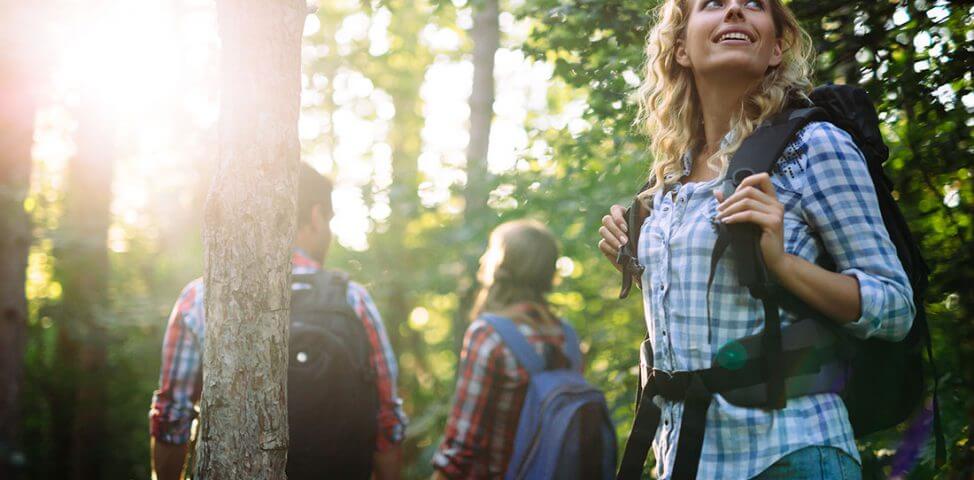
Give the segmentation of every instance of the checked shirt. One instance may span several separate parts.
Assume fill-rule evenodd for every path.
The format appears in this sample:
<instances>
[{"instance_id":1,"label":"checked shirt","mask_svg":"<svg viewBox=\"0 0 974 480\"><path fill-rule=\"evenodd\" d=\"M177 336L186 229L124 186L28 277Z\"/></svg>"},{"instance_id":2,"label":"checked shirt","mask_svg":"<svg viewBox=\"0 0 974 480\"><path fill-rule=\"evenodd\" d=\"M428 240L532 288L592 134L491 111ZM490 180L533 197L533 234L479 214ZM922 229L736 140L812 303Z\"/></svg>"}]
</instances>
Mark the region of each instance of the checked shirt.
<instances>
[{"instance_id":1,"label":"checked shirt","mask_svg":"<svg viewBox=\"0 0 974 480\"><path fill-rule=\"evenodd\" d=\"M777 161L771 177L779 201L784 205L784 251L812 262L825 252L834 260L839 272L858 279L862 316L845 327L856 337L902 338L909 330L915 313L911 288L886 231L863 155L848 134L829 123L815 122L803 128ZM671 371L708 369L719 348L727 342L762 331L764 308L738 281L728 254L718 264L710 294L711 321L707 316L707 286L711 254L717 235L715 220L717 202L713 192L719 180L677 185L655 194L652 212L641 227L638 249L639 262L646 266L641 281L645 313L655 368ZM785 409L770 411L733 406L717 394L709 409L697 479L742 479L754 477L782 457L809 445L836 447L860 461L844 402L836 394L820 394L790 399ZM658 478L665 479L672 475L683 405L656 398L663 411L654 444ZM797 319L789 311L780 311L784 326ZM684 170L689 173L689 154L684 161Z\"/></svg>"},{"instance_id":2,"label":"checked shirt","mask_svg":"<svg viewBox=\"0 0 974 480\"><path fill-rule=\"evenodd\" d=\"M173 444L184 444L189 440L191 423L194 416L194 404L198 401L201 387L200 371L205 336L203 280L196 279L185 287L176 303L168 322L163 344L159 389L154 392L150 413L150 433L156 440ZM347 301L364 325L371 348L371 363L376 373L377 390L379 397L377 451L384 451L402 441L407 420L402 408L402 402L396 393L397 364L379 313L366 289L357 283L348 282ZM320 265L299 249L295 249L292 258L293 274L309 274L320 270Z\"/></svg>"}]
</instances>

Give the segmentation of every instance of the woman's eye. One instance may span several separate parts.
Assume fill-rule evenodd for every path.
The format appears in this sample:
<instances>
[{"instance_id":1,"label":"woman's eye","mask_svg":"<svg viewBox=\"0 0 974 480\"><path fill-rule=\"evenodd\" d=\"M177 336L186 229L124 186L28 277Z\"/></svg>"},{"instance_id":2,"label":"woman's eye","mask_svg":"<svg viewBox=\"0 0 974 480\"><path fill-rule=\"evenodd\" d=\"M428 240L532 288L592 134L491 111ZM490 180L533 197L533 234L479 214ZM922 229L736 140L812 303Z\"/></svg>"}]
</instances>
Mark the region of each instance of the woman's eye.
<instances>
[{"instance_id":1,"label":"woman's eye","mask_svg":"<svg viewBox=\"0 0 974 480\"><path fill-rule=\"evenodd\" d=\"M722 7L724 2L717 0L708 0L703 3L703 8L718 8ZM756 9L763 10L764 6L763 2L759 0L750 0L745 2L745 6Z\"/></svg>"}]
</instances>

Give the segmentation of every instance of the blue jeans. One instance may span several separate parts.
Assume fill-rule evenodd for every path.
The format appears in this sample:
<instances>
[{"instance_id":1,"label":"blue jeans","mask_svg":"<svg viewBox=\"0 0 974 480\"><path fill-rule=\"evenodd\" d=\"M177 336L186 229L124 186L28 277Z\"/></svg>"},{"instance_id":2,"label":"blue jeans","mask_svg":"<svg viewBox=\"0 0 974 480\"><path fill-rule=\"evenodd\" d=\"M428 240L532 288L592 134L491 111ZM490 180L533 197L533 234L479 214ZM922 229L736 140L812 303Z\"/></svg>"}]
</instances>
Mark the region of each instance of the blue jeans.
<instances>
[{"instance_id":1,"label":"blue jeans","mask_svg":"<svg viewBox=\"0 0 974 480\"><path fill-rule=\"evenodd\" d=\"M851 457L843 451L834 447L810 446L793 452L783 457L752 480L782 480L786 479L805 480L862 480L861 466Z\"/></svg>"}]
</instances>

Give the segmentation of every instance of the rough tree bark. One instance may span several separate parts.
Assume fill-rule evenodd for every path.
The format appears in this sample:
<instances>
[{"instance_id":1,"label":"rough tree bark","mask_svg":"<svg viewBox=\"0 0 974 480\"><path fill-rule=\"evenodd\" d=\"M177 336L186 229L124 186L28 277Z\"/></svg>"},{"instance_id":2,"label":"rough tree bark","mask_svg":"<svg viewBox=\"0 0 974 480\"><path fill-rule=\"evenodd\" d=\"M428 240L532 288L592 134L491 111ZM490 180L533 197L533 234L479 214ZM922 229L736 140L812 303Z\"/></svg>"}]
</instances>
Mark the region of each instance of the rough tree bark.
<instances>
[{"instance_id":1,"label":"rough tree bark","mask_svg":"<svg viewBox=\"0 0 974 480\"><path fill-rule=\"evenodd\" d=\"M464 191L464 221L470 222L484 217L478 214L485 209L489 191L487 160L495 94L494 65L500 39L498 0L483 0L475 12L471 34L474 46L473 55L474 68L472 90L469 100L470 114L469 141L466 154L466 173L467 179ZM458 283L460 303L454 321L454 339L456 351L460 350L467 320L477 289L474 273L477 269L477 252L472 252L464 262L464 270ZM481 226L468 224L463 228L475 230Z\"/></svg>"},{"instance_id":2,"label":"rough tree bark","mask_svg":"<svg viewBox=\"0 0 974 480\"><path fill-rule=\"evenodd\" d=\"M32 235L30 218L23 206L28 192L31 167L31 153L34 119L36 108L29 64L20 59L4 55L0 65L0 159L0 478L15 478L15 468L24 461L19 451L20 409L19 401L23 378L23 357L26 338L27 304L25 294L26 267ZM4 53L14 53L15 48Z\"/></svg>"},{"instance_id":3,"label":"rough tree bark","mask_svg":"<svg viewBox=\"0 0 974 480\"><path fill-rule=\"evenodd\" d=\"M217 0L221 52L222 81L217 171L206 202L204 216L206 329L200 442L198 446L197 479L284 479L288 438L286 400L287 327L290 290L290 251L296 224L296 178L300 153L297 129L300 101L300 54L302 30L307 10L305 0Z\"/></svg>"}]
</instances>

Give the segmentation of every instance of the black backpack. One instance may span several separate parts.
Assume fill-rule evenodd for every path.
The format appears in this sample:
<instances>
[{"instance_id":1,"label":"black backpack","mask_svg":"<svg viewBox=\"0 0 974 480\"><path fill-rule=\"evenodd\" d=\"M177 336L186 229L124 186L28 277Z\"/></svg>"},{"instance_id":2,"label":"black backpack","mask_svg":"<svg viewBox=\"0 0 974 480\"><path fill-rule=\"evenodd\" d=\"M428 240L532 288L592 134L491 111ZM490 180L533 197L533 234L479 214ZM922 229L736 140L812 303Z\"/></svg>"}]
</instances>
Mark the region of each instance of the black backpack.
<instances>
[{"instance_id":1,"label":"black backpack","mask_svg":"<svg viewBox=\"0 0 974 480\"><path fill-rule=\"evenodd\" d=\"M287 477L293 480L333 478L352 479L369 479L372 471L372 458L376 447L378 400L375 374L370 362L371 349L364 325L347 302L348 276L342 272L323 270L313 274L294 274L292 281L288 376L288 416L290 437L287 468Z\"/></svg>"},{"instance_id":2,"label":"black backpack","mask_svg":"<svg viewBox=\"0 0 974 480\"><path fill-rule=\"evenodd\" d=\"M770 172L783 151L802 127L813 121L827 121L849 133L865 157L887 231L912 286L917 313L908 336L899 342L854 339L770 281L759 248L760 231L752 225L736 224L721 229L711 260L711 282L717 261L729 250L742 284L765 305L765 328L759 333L733 343L740 353L719 351L713 368L687 373L687 378L677 381L674 376L656 379L652 368L641 368L641 389L652 388L654 393L686 401L674 478L694 478L698 461L707 406L713 393L720 393L727 401L742 406L771 409L784 408L787 398L823 392L839 392L846 406L856 438L900 424L921 408L924 391L923 347L927 352L933 372L933 421L938 466L946 459L937 398L937 379L923 299L929 270L892 193L893 185L882 168L890 153L883 141L875 108L865 91L855 86L827 85L815 89L807 99L795 100L788 108L760 125L744 142L732 158L723 185L725 195L734 190L743 179L755 173ZM623 459L618 478L638 478L659 420L651 402L638 402L636 419ZM627 212L630 241L620 249L618 261L623 267L623 287L619 298L627 297L634 277L643 272L630 247L637 244L639 231L638 199ZM797 312L806 320L781 328L778 306ZM752 359L739 368L725 368L719 361L724 354L741 356ZM642 358L652 359L648 341L643 344ZM651 397L640 392L639 399ZM831 264L827 257L820 263Z\"/></svg>"}]
</instances>

